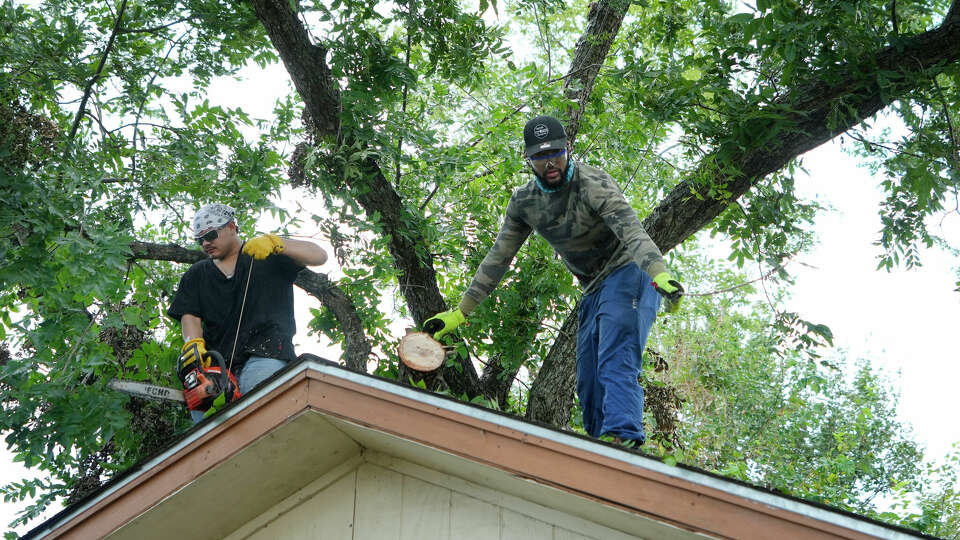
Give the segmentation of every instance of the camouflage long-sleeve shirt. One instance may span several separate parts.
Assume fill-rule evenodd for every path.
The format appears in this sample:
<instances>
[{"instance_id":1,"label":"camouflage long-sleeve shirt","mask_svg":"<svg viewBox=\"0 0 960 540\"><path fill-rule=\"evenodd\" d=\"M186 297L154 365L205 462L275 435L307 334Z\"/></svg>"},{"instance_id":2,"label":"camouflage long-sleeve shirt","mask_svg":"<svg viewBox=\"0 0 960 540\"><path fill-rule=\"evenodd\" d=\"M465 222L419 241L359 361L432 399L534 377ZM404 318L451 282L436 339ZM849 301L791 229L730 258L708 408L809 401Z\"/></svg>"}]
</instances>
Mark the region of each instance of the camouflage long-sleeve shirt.
<instances>
[{"instance_id":1,"label":"camouflage long-sleeve shirt","mask_svg":"<svg viewBox=\"0 0 960 540\"><path fill-rule=\"evenodd\" d=\"M534 180L515 190L507 207L503 225L494 244L482 262L459 306L465 315L473 311L499 283L520 248L532 231L536 231L552 246L585 289L584 294L592 292L612 271L629 262L636 262L650 277L666 270L661 253L643 228L634 210L627 202L615 181L603 170L576 162L572 180L561 189L550 193L542 191Z\"/></svg>"}]
</instances>

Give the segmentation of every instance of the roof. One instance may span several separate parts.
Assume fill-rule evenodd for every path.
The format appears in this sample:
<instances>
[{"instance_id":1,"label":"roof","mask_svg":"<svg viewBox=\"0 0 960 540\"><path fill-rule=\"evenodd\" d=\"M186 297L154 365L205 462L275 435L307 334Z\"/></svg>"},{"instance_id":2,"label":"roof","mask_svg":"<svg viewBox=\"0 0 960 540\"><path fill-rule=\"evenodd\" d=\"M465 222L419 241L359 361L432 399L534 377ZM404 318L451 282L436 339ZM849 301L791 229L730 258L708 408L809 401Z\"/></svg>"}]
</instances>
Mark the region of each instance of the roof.
<instances>
[{"instance_id":1,"label":"roof","mask_svg":"<svg viewBox=\"0 0 960 540\"><path fill-rule=\"evenodd\" d=\"M860 516L772 492L689 467L667 465L650 456L369 375L356 373L314 357L295 363L217 415L193 427L166 450L131 467L98 490L31 530L24 538L100 538L112 533L122 538L221 537L309 483L320 474L349 466L369 451L400 458L633 534L653 538L699 538L703 535L732 538L931 538ZM216 511L205 511L203 520L184 519L184 509L208 508L210 501L217 501Z\"/></svg>"}]
</instances>

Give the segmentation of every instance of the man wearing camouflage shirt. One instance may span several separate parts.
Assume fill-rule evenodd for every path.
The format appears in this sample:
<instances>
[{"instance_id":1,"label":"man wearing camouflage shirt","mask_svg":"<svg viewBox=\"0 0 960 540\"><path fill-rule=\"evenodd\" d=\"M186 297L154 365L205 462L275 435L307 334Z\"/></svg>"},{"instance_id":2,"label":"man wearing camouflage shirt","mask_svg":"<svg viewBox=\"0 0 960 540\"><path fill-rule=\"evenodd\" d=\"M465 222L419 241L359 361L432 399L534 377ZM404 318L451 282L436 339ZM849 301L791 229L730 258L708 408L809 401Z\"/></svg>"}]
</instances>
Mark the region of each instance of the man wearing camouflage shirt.
<instances>
[{"instance_id":1,"label":"man wearing camouflage shirt","mask_svg":"<svg viewBox=\"0 0 960 540\"><path fill-rule=\"evenodd\" d=\"M563 125L554 117L540 116L529 121L524 128L525 153L535 178L513 192L499 235L477 271L458 308L438 314L426 321L423 327L437 339L457 328L500 282L516 254L533 230L546 239L585 289L580 306L577 342L577 390L583 413L584 426L591 436L612 435L616 441L632 447L646 440L642 423L643 389L638 383L642 353L663 295L668 299L668 310L675 310L684 289L668 272L660 252L644 230L633 208L628 204L615 181L603 170L568 159L570 149Z\"/></svg>"}]
</instances>

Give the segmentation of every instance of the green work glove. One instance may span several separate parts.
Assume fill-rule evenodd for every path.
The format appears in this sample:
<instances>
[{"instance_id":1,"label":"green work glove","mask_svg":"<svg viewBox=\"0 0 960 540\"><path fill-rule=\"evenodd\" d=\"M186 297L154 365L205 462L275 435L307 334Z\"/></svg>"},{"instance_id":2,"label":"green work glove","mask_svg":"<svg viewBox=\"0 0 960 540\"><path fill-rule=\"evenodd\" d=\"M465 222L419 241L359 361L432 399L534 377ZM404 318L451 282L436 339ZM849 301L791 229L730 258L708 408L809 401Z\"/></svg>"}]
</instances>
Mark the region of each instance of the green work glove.
<instances>
[{"instance_id":1,"label":"green work glove","mask_svg":"<svg viewBox=\"0 0 960 540\"><path fill-rule=\"evenodd\" d=\"M272 254L280 253L285 249L285 245L282 239L276 235L268 234L247 241L244 245L242 252L258 260L261 260Z\"/></svg>"},{"instance_id":2,"label":"green work glove","mask_svg":"<svg viewBox=\"0 0 960 540\"><path fill-rule=\"evenodd\" d=\"M684 293L684 289L680 283L672 277L669 272L665 271L654 276L652 284L657 292L663 296L665 300L665 311L672 313L677 312Z\"/></svg>"},{"instance_id":3,"label":"green work glove","mask_svg":"<svg viewBox=\"0 0 960 540\"><path fill-rule=\"evenodd\" d=\"M465 322L465 317L459 308L436 314L436 315L424 321L423 328L425 332L433 334L433 339L438 339L454 330L459 326Z\"/></svg>"}]
</instances>

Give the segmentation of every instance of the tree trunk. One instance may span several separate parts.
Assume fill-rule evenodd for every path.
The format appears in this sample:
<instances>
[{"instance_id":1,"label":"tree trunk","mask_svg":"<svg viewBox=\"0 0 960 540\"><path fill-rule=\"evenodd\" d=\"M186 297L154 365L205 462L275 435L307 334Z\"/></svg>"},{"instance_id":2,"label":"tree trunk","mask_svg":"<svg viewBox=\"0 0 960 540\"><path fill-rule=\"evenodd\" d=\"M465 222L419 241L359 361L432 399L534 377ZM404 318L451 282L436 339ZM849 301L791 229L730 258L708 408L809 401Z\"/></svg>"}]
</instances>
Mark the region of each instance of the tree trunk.
<instances>
[{"instance_id":1,"label":"tree trunk","mask_svg":"<svg viewBox=\"0 0 960 540\"><path fill-rule=\"evenodd\" d=\"M553 345L547 355L531 387L525 418L557 427L565 427L569 425L571 408L573 407L576 381L576 336L578 329L578 303L566 319Z\"/></svg>"},{"instance_id":2,"label":"tree trunk","mask_svg":"<svg viewBox=\"0 0 960 540\"><path fill-rule=\"evenodd\" d=\"M400 272L399 285L415 323L419 326L429 317L448 308L437 285L432 256L419 224L420 220L408 210L374 158L369 156L363 163L362 176L345 178L352 192L372 221L376 215L385 235L389 240L389 249ZM318 137L336 135L342 139L338 114L341 109L340 93L325 59L327 49L311 44L307 31L288 3L281 0L254 0L253 5L273 44L277 49L316 127ZM480 393L479 378L472 362L464 361L459 369L443 366L441 375L455 395L466 394L472 397ZM407 380L408 376L419 378L419 374L408 372L401 365L401 380ZM349 147L355 142L347 138L339 142Z\"/></svg>"}]
</instances>

